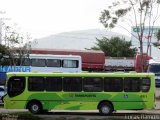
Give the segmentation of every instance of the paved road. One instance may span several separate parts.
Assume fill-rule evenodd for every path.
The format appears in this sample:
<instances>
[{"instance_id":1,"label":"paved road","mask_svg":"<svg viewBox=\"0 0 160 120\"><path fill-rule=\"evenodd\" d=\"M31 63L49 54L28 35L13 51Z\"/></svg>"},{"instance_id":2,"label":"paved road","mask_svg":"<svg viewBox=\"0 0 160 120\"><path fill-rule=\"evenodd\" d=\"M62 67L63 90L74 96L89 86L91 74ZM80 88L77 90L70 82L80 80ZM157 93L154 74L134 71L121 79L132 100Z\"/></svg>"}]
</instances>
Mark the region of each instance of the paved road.
<instances>
[{"instance_id":1,"label":"paved road","mask_svg":"<svg viewBox=\"0 0 160 120\"><path fill-rule=\"evenodd\" d=\"M156 120L160 120L160 110L140 110L136 111L126 110L115 111L112 115L108 116L101 116L98 112L97 110L89 111L69 111L63 110L59 111L57 110L55 111L56 110L43 114L37 115L40 117L44 119L45 120L128 120L133 119L137 120L137 119L141 120L145 119L146 120L152 120L150 119ZM18 112L28 113L28 111L24 110L6 110L2 108L0 110L1 115L2 114L8 114L14 112Z\"/></svg>"},{"instance_id":2,"label":"paved road","mask_svg":"<svg viewBox=\"0 0 160 120\"><path fill-rule=\"evenodd\" d=\"M113 115L107 116L102 116L97 112L99 111L83 111L79 112L79 111L74 112L69 111L65 112L67 111L60 112L58 111L54 112L56 111L53 112L53 111L47 114L43 115L38 115L41 117L46 119L44 120L52 120L50 119L57 120L126 120L137 119L144 120L142 119L148 120L155 119L153 120L157 119L159 120L160 118L160 110L154 110L150 111L144 110L142 111L117 111L112 114Z\"/></svg>"}]
</instances>

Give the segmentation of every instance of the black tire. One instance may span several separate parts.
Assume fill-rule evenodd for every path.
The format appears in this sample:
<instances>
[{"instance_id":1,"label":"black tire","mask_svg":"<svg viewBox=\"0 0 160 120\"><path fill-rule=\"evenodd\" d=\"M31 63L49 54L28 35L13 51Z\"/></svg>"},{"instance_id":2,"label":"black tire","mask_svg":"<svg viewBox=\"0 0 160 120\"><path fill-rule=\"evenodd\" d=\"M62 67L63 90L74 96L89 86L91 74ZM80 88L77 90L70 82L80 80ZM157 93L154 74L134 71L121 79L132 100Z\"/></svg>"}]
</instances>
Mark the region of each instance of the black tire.
<instances>
[{"instance_id":1,"label":"black tire","mask_svg":"<svg viewBox=\"0 0 160 120\"><path fill-rule=\"evenodd\" d=\"M99 111L101 115L109 115L113 112L113 108L111 104L106 102L102 103L101 103L99 107Z\"/></svg>"},{"instance_id":2,"label":"black tire","mask_svg":"<svg viewBox=\"0 0 160 120\"><path fill-rule=\"evenodd\" d=\"M30 112L34 114L38 114L42 112L42 106L40 102L34 101L30 103L29 104L28 108Z\"/></svg>"}]
</instances>

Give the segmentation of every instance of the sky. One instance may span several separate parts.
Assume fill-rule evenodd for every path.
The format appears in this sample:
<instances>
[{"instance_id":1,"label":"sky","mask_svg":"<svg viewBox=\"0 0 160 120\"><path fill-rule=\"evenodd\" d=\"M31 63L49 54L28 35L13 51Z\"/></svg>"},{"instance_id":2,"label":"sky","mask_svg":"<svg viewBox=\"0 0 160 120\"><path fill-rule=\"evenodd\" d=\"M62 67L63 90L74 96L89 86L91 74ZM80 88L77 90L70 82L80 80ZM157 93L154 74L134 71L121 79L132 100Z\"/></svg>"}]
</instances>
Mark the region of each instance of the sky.
<instances>
[{"instance_id":1,"label":"sky","mask_svg":"<svg viewBox=\"0 0 160 120\"><path fill-rule=\"evenodd\" d=\"M99 22L99 18L101 14L101 10L102 11L108 7L113 1L114 0L0 0L0 19L1 19L7 24L11 26L14 26L15 29L21 33L29 33L31 37L32 40L37 39L64 32L68 32L75 31L91 29L105 29L103 25ZM123 29L121 28L116 28L111 31L127 35L127 36L131 36L131 34ZM130 26L128 29L132 30L131 29Z\"/></svg>"},{"instance_id":2,"label":"sky","mask_svg":"<svg viewBox=\"0 0 160 120\"><path fill-rule=\"evenodd\" d=\"M20 31L24 32L28 32L31 36L33 38L39 38L63 32L68 32L77 30L96 29L104 29L103 25L99 22L99 18L101 11L103 11L110 4L112 0L0 0L0 18L6 19L3 21L9 24L13 24Z\"/></svg>"},{"instance_id":3,"label":"sky","mask_svg":"<svg viewBox=\"0 0 160 120\"><path fill-rule=\"evenodd\" d=\"M58 33L76 31L80 30L95 29L105 29L103 25L100 23L99 18L101 14L102 11L112 4L113 0L0 0L0 19L1 19L6 23L12 26L17 30L23 33L28 33L30 34L32 39L36 39L56 34ZM111 31L116 32L127 35L127 36L131 36L131 34L122 28L116 28ZM130 26L125 26L125 24L121 23L122 26L129 27L126 29L131 30Z\"/></svg>"}]
</instances>

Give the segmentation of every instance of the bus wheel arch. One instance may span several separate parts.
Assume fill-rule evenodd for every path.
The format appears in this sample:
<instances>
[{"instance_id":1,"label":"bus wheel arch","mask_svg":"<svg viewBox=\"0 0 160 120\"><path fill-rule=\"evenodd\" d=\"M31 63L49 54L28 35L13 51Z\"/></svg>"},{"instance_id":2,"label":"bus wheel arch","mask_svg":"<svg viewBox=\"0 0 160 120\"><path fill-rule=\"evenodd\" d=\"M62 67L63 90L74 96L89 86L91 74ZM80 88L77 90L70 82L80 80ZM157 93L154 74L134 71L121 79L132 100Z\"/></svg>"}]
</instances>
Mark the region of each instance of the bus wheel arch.
<instances>
[{"instance_id":1,"label":"bus wheel arch","mask_svg":"<svg viewBox=\"0 0 160 120\"><path fill-rule=\"evenodd\" d=\"M34 100L29 101L26 106L26 107L31 113L36 114L41 113L43 109L42 103L38 100L34 99Z\"/></svg>"},{"instance_id":2,"label":"bus wheel arch","mask_svg":"<svg viewBox=\"0 0 160 120\"><path fill-rule=\"evenodd\" d=\"M98 104L97 109L99 110L100 114L104 115L108 115L112 113L114 111L114 107L111 101L105 100L102 101Z\"/></svg>"}]
</instances>

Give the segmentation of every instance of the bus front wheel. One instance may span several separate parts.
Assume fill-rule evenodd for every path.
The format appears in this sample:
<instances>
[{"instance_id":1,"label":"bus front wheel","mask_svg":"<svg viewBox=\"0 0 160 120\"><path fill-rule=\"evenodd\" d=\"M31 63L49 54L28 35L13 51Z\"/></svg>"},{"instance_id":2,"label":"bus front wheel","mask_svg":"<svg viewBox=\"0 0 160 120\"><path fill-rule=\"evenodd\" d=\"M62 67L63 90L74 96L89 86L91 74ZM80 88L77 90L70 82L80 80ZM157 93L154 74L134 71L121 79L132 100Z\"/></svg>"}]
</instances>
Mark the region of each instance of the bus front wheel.
<instances>
[{"instance_id":1,"label":"bus front wheel","mask_svg":"<svg viewBox=\"0 0 160 120\"><path fill-rule=\"evenodd\" d=\"M28 108L31 113L36 114L41 113L42 109L42 107L41 103L37 102L38 101L34 101L30 103L29 104Z\"/></svg>"},{"instance_id":2,"label":"bus front wheel","mask_svg":"<svg viewBox=\"0 0 160 120\"><path fill-rule=\"evenodd\" d=\"M113 108L111 104L106 102L102 103L101 103L99 107L99 110L100 114L104 115L108 115L112 113L113 112Z\"/></svg>"}]
</instances>

